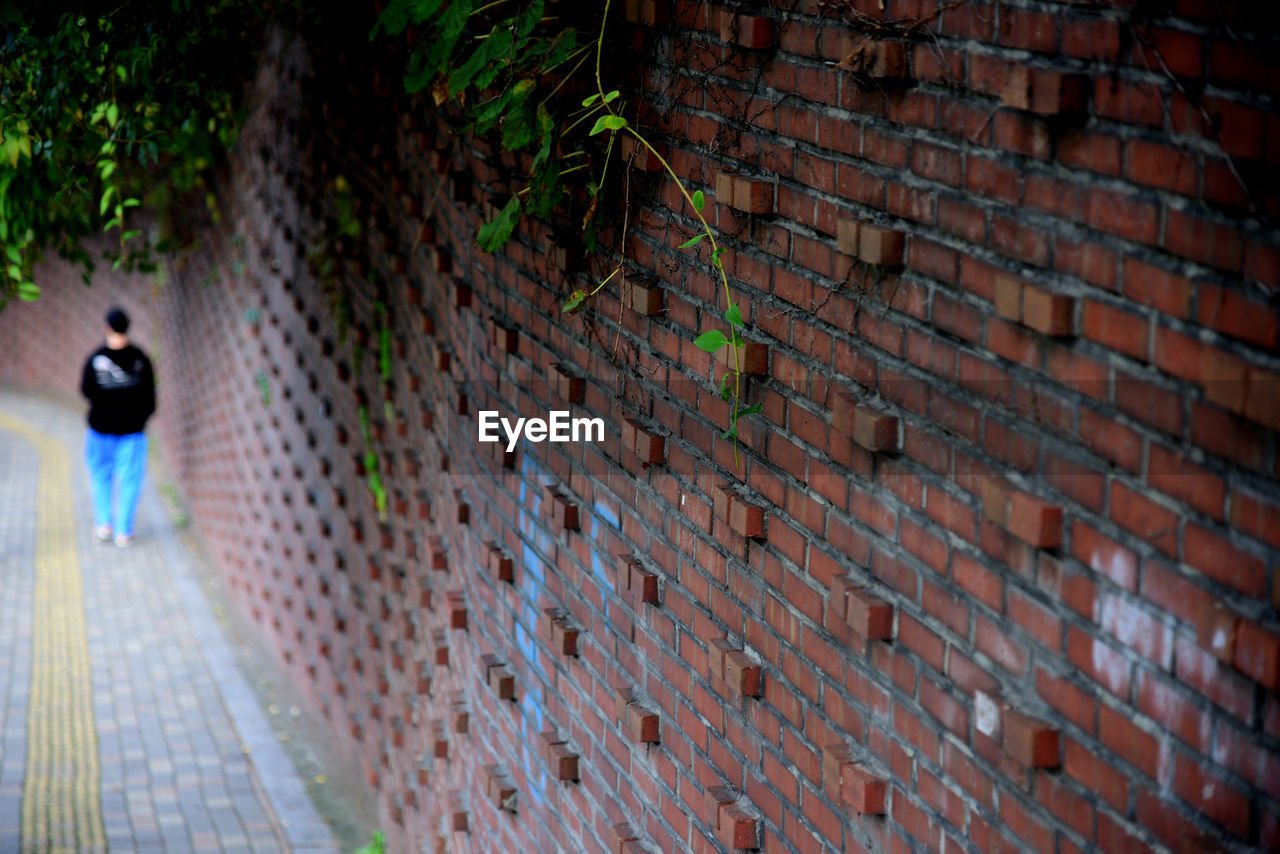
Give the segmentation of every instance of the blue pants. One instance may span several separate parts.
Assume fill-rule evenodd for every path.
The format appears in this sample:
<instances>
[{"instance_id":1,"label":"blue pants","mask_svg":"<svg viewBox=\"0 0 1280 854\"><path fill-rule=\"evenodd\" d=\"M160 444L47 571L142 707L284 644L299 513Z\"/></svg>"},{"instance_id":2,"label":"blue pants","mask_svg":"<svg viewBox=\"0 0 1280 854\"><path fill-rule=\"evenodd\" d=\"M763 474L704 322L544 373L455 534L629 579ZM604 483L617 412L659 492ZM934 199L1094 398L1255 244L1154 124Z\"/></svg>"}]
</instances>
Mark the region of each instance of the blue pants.
<instances>
[{"instance_id":1,"label":"blue pants","mask_svg":"<svg viewBox=\"0 0 1280 854\"><path fill-rule=\"evenodd\" d=\"M146 434L141 432L123 435L104 434L88 428L86 439L86 457L90 478L95 520L97 526L110 525L117 535L132 536L134 519L143 481L147 451Z\"/></svg>"}]
</instances>

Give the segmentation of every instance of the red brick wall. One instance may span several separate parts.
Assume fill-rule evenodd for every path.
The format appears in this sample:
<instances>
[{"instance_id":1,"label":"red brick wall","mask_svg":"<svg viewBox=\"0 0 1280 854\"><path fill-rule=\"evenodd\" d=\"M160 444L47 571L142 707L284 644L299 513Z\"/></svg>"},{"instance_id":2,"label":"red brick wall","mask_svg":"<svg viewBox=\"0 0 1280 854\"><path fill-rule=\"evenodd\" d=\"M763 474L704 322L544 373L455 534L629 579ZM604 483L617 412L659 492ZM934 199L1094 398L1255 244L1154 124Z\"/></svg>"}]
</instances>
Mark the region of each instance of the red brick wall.
<instances>
[{"instance_id":1,"label":"red brick wall","mask_svg":"<svg viewBox=\"0 0 1280 854\"><path fill-rule=\"evenodd\" d=\"M395 96L395 57L276 46L264 65L254 114L224 192L224 219L146 304L164 383L157 432L238 601L333 728L335 746L362 759L396 851L447 838L464 850L722 850L752 839L769 851L1280 849L1280 486L1275 168L1280 155L1275 38L1249 3L947 3L857 2L869 18L925 16L915 28L854 25L808 2L755 6L774 30L755 50L722 42L718 8L679 2L661 27L618 24L620 43L637 52L643 114L687 180L707 192L751 340L767 346L767 373L746 386L765 411L744 424L740 464L726 440L711 358L691 345L724 308L705 268L674 247L692 232L670 184L633 172L626 268L658 277L662 311L641 315L626 288L606 288L582 316L560 315L563 296L613 267L605 258L560 269L548 227L529 225L496 257L469 248L486 203L505 200L499 171L479 144L449 142L422 103ZM351 341L341 341L305 256L330 208L322 189L339 173L355 185L372 232ZM603 445L524 445L507 461L475 442L477 409L532 416L566 405L556 364L585 380L575 414L600 415L610 427ZM58 318L94 315L101 296L48 269L46 302L6 310L0 330L22 352L45 353ZM359 402L366 401L391 501L383 525L364 486ZM727 167L774 188L772 212L744 214L716 192ZM380 388L373 298L380 290L392 320L393 383ZM832 67L860 44L890 70L902 45L901 78L858 76ZM56 361L46 356L0 367L0 376L49 385ZM659 462L645 466L635 448L645 433L665 439ZM894 242L878 228L903 235L902 259L871 252ZM514 814L498 804L504 785L515 791ZM356 370L351 342L373 345Z\"/></svg>"}]
</instances>

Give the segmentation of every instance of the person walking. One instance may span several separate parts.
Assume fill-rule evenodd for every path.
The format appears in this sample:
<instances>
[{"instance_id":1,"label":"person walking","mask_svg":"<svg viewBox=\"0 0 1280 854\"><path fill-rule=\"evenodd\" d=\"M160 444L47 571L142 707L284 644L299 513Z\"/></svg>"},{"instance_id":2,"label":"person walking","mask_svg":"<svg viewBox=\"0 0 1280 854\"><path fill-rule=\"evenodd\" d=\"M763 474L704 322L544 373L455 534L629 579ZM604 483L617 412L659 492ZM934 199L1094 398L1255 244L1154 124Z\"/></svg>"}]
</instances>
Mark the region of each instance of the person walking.
<instances>
[{"instance_id":1,"label":"person walking","mask_svg":"<svg viewBox=\"0 0 1280 854\"><path fill-rule=\"evenodd\" d=\"M143 351L128 341L129 317L117 306L109 310L105 318L106 343L88 357L82 371L81 392L89 401L86 459L90 477L96 536L103 542L114 542L118 548L127 548L133 544L134 519L145 471L147 440L144 430L146 422L156 409L154 377L151 362Z\"/></svg>"}]
</instances>

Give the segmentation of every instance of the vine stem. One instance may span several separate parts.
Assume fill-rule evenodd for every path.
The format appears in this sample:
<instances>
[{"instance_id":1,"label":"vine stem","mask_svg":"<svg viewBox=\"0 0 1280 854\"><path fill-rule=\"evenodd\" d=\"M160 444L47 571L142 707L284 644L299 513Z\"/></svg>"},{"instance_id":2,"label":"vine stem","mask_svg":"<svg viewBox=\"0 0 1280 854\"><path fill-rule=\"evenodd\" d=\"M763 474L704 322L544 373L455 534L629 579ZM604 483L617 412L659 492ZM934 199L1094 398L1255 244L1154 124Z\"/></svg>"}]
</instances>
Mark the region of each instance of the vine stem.
<instances>
[{"instance_id":1,"label":"vine stem","mask_svg":"<svg viewBox=\"0 0 1280 854\"><path fill-rule=\"evenodd\" d=\"M726 301L726 317L730 333L728 340L732 358L730 368L734 376L734 386L731 405L730 428L733 433L735 464L739 463L738 439L736 427L739 416L741 396L742 358L738 342L737 325L728 314L728 309L733 305L731 291L723 264L720 260L720 248L712 230L682 179L675 172L669 161L640 133L629 122L622 127L655 157L672 180L693 211L710 243L712 261L719 274ZM606 100L601 74L603 47L611 0L605 0L600 30L596 46L595 76L601 105L609 115L618 115Z\"/></svg>"}]
</instances>

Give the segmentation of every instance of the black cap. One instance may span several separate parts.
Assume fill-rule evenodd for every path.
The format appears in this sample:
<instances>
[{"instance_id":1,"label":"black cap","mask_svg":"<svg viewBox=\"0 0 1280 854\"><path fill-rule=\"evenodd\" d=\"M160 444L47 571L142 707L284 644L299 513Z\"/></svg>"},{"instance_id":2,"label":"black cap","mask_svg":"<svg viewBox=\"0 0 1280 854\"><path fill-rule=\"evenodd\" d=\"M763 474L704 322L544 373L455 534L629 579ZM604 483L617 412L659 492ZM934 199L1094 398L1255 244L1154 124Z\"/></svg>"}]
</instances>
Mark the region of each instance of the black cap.
<instances>
[{"instance_id":1,"label":"black cap","mask_svg":"<svg viewBox=\"0 0 1280 854\"><path fill-rule=\"evenodd\" d=\"M106 313L106 323L115 333L124 334L127 330L130 322L128 317L122 309L114 307Z\"/></svg>"}]
</instances>

